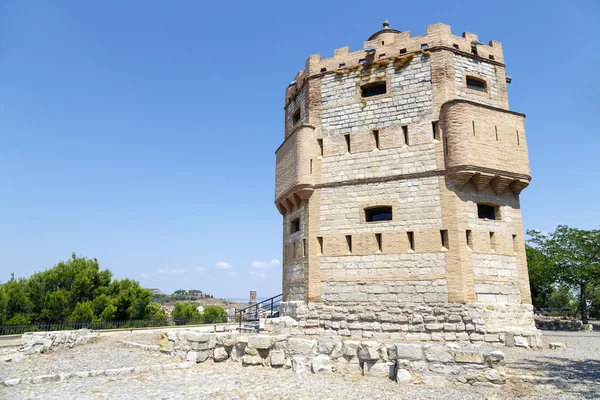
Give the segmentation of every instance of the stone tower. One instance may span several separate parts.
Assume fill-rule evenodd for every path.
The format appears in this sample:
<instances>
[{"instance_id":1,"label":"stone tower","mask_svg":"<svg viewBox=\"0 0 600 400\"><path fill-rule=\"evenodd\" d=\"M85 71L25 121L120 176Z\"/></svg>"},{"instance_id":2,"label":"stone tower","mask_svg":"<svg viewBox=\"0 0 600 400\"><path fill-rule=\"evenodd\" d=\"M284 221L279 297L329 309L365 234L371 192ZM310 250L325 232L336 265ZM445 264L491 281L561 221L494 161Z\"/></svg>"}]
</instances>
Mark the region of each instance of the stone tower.
<instances>
[{"instance_id":1,"label":"stone tower","mask_svg":"<svg viewBox=\"0 0 600 400\"><path fill-rule=\"evenodd\" d=\"M411 37L410 33L391 29L386 20L383 29L373 34L364 44L363 50L350 52L348 47L336 49L332 59L313 54L285 91L285 139L276 152L275 204L283 217L283 293L282 314L299 319L299 326L312 334L332 330L341 335L402 338L412 340L494 342L535 346L540 334L534 328L519 197L531 180L523 114L509 110L505 67L501 42L480 43L476 34L452 35L449 25L433 24L423 36Z\"/></svg>"}]
</instances>

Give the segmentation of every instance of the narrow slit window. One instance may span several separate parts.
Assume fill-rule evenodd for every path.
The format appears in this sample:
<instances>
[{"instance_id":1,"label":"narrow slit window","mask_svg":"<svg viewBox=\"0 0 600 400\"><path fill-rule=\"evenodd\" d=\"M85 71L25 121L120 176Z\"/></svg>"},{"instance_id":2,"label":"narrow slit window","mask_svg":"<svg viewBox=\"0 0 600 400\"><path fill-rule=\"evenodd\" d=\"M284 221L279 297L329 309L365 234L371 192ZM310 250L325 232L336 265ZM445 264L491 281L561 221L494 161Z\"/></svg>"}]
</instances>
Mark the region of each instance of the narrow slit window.
<instances>
[{"instance_id":1,"label":"narrow slit window","mask_svg":"<svg viewBox=\"0 0 600 400\"><path fill-rule=\"evenodd\" d=\"M290 228L291 233L295 233L299 231L300 231L300 222L299 218L295 218L297 219L292 220L290 224Z\"/></svg>"},{"instance_id":2,"label":"narrow slit window","mask_svg":"<svg viewBox=\"0 0 600 400\"><path fill-rule=\"evenodd\" d=\"M345 135L346 148L346 152L349 153L351 152L351 146L350 135L348 134Z\"/></svg>"},{"instance_id":3,"label":"narrow slit window","mask_svg":"<svg viewBox=\"0 0 600 400\"><path fill-rule=\"evenodd\" d=\"M514 235L513 233L512 238L513 248L513 252L516 253L518 252L518 246L517 235Z\"/></svg>"},{"instance_id":4,"label":"narrow slit window","mask_svg":"<svg viewBox=\"0 0 600 400\"><path fill-rule=\"evenodd\" d=\"M409 144L408 126L406 125L404 126L402 126L402 131L404 139L404 145L408 146Z\"/></svg>"},{"instance_id":5,"label":"narrow slit window","mask_svg":"<svg viewBox=\"0 0 600 400\"><path fill-rule=\"evenodd\" d=\"M475 123L476 122L472 121L472 127L473 135L475 135Z\"/></svg>"},{"instance_id":6,"label":"narrow slit window","mask_svg":"<svg viewBox=\"0 0 600 400\"><path fill-rule=\"evenodd\" d=\"M440 138L439 121L433 121L432 123L433 139L435 140L439 140Z\"/></svg>"},{"instance_id":7,"label":"narrow slit window","mask_svg":"<svg viewBox=\"0 0 600 400\"><path fill-rule=\"evenodd\" d=\"M319 247L319 254L323 255L323 237L317 237L317 239Z\"/></svg>"},{"instance_id":8,"label":"narrow slit window","mask_svg":"<svg viewBox=\"0 0 600 400\"><path fill-rule=\"evenodd\" d=\"M300 122L301 114L301 109L299 108L293 113L292 118L292 123L294 126L298 124Z\"/></svg>"},{"instance_id":9,"label":"narrow slit window","mask_svg":"<svg viewBox=\"0 0 600 400\"><path fill-rule=\"evenodd\" d=\"M498 129L496 125L495 127L495 133L496 141L500 140L499 139L498 133Z\"/></svg>"},{"instance_id":10,"label":"narrow slit window","mask_svg":"<svg viewBox=\"0 0 600 400\"><path fill-rule=\"evenodd\" d=\"M485 81L477 78L471 77L467 77L466 80L466 84L467 88L482 92L486 92L487 86Z\"/></svg>"},{"instance_id":11,"label":"narrow slit window","mask_svg":"<svg viewBox=\"0 0 600 400\"><path fill-rule=\"evenodd\" d=\"M414 251L415 250L414 233L415 232L410 231L408 232L407 233L407 237L410 251Z\"/></svg>"},{"instance_id":12,"label":"narrow slit window","mask_svg":"<svg viewBox=\"0 0 600 400\"><path fill-rule=\"evenodd\" d=\"M306 257L307 255L307 243L306 239L302 239L302 257Z\"/></svg>"},{"instance_id":13,"label":"narrow slit window","mask_svg":"<svg viewBox=\"0 0 600 400\"><path fill-rule=\"evenodd\" d=\"M290 258L295 259L297 258L297 242L293 242L292 253L292 257Z\"/></svg>"},{"instance_id":14,"label":"narrow slit window","mask_svg":"<svg viewBox=\"0 0 600 400\"><path fill-rule=\"evenodd\" d=\"M466 238L467 246L471 249L473 249L472 235L472 231L470 230L466 230Z\"/></svg>"},{"instance_id":15,"label":"narrow slit window","mask_svg":"<svg viewBox=\"0 0 600 400\"><path fill-rule=\"evenodd\" d=\"M313 159L310 159L310 174L314 173L313 172Z\"/></svg>"},{"instance_id":16,"label":"narrow slit window","mask_svg":"<svg viewBox=\"0 0 600 400\"><path fill-rule=\"evenodd\" d=\"M496 206L486 204L482 204L478 203L477 206L478 218L482 219L486 219L493 220L499 219L499 214Z\"/></svg>"},{"instance_id":17,"label":"narrow slit window","mask_svg":"<svg viewBox=\"0 0 600 400\"><path fill-rule=\"evenodd\" d=\"M386 83L384 82L377 82L370 84L361 86L361 94L363 98L381 95L386 93L387 92Z\"/></svg>"},{"instance_id":18,"label":"narrow slit window","mask_svg":"<svg viewBox=\"0 0 600 400\"><path fill-rule=\"evenodd\" d=\"M317 141L319 148L319 152L320 156L323 156L324 154L323 139L317 139Z\"/></svg>"},{"instance_id":19,"label":"narrow slit window","mask_svg":"<svg viewBox=\"0 0 600 400\"><path fill-rule=\"evenodd\" d=\"M282 262L286 263L288 259L288 245L286 245L284 246L283 255L284 261Z\"/></svg>"},{"instance_id":20,"label":"narrow slit window","mask_svg":"<svg viewBox=\"0 0 600 400\"><path fill-rule=\"evenodd\" d=\"M448 230L440 230L440 235L442 247L445 249L449 249L448 236Z\"/></svg>"},{"instance_id":21,"label":"narrow slit window","mask_svg":"<svg viewBox=\"0 0 600 400\"><path fill-rule=\"evenodd\" d=\"M497 248L497 246L495 234L494 232L489 232L490 239L490 243L491 251L496 252Z\"/></svg>"},{"instance_id":22,"label":"narrow slit window","mask_svg":"<svg viewBox=\"0 0 600 400\"><path fill-rule=\"evenodd\" d=\"M345 236L346 240L348 253L352 253L352 237L351 235L347 235Z\"/></svg>"},{"instance_id":23,"label":"narrow slit window","mask_svg":"<svg viewBox=\"0 0 600 400\"><path fill-rule=\"evenodd\" d=\"M373 136L375 144L375 148L378 149L380 149L379 134L379 130L373 130Z\"/></svg>"},{"instance_id":24,"label":"narrow slit window","mask_svg":"<svg viewBox=\"0 0 600 400\"><path fill-rule=\"evenodd\" d=\"M478 55L477 47L474 44L471 48L471 53L475 55Z\"/></svg>"},{"instance_id":25,"label":"narrow slit window","mask_svg":"<svg viewBox=\"0 0 600 400\"><path fill-rule=\"evenodd\" d=\"M342 69L346 68L346 64L345 63L341 63L340 65L339 63L339 68Z\"/></svg>"},{"instance_id":26,"label":"narrow slit window","mask_svg":"<svg viewBox=\"0 0 600 400\"><path fill-rule=\"evenodd\" d=\"M517 129L516 134L517 143L520 147L520 139L518 130Z\"/></svg>"},{"instance_id":27,"label":"narrow slit window","mask_svg":"<svg viewBox=\"0 0 600 400\"><path fill-rule=\"evenodd\" d=\"M365 209L365 222L372 222L391 221L393 218L392 207L388 206L383 207L374 207Z\"/></svg>"},{"instance_id":28,"label":"narrow slit window","mask_svg":"<svg viewBox=\"0 0 600 400\"><path fill-rule=\"evenodd\" d=\"M380 233L376 233L375 236L377 244L379 254L380 253L382 252L382 234Z\"/></svg>"}]
</instances>

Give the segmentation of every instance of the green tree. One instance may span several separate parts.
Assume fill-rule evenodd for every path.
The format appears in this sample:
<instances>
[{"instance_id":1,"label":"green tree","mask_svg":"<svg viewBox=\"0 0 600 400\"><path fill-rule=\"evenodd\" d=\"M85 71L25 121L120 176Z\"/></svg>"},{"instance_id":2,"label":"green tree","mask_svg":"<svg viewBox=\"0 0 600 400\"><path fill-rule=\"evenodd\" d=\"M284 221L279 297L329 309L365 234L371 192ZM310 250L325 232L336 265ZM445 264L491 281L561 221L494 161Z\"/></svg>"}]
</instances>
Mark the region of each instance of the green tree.
<instances>
[{"instance_id":1,"label":"green tree","mask_svg":"<svg viewBox=\"0 0 600 400\"><path fill-rule=\"evenodd\" d=\"M167 317L165 310L158 304L154 302L150 302L146 307L146 311L147 319L155 323L156 325L165 326L168 324Z\"/></svg>"},{"instance_id":2,"label":"green tree","mask_svg":"<svg viewBox=\"0 0 600 400\"><path fill-rule=\"evenodd\" d=\"M18 313L14 315L7 321L7 325L28 325L32 322L29 317L21 313Z\"/></svg>"},{"instance_id":3,"label":"green tree","mask_svg":"<svg viewBox=\"0 0 600 400\"><path fill-rule=\"evenodd\" d=\"M91 301L84 301L86 302L78 303L75 308L69 317L69 322L90 322L94 320L94 314Z\"/></svg>"},{"instance_id":4,"label":"green tree","mask_svg":"<svg viewBox=\"0 0 600 400\"><path fill-rule=\"evenodd\" d=\"M4 324L7 320L6 315L6 308L7 298L3 285L0 284L0 324Z\"/></svg>"},{"instance_id":5,"label":"green tree","mask_svg":"<svg viewBox=\"0 0 600 400\"><path fill-rule=\"evenodd\" d=\"M542 251L532 246L526 245L526 253L532 302L535 307L548 307L548 301L554 289L557 278L554 265Z\"/></svg>"},{"instance_id":6,"label":"green tree","mask_svg":"<svg viewBox=\"0 0 600 400\"><path fill-rule=\"evenodd\" d=\"M171 315L176 324L179 325L185 324L189 322L200 322L201 318L201 314L198 310L198 306L196 303L188 302L178 302L174 304L174 308Z\"/></svg>"},{"instance_id":7,"label":"green tree","mask_svg":"<svg viewBox=\"0 0 600 400\"><path fill-rule=\"evenodd\" d=\"M15 315L27 315L32 311L33 305L28 295L27 291L26 282L23 278L15 279L13 274L11 274L11 279L3 285L4 291L6 298L5 318L10 321Z\"/></svg>"},{"instance_id":8,"label":"green tree","mask_svg":"<svg viewBox=\"0 0 600 400\"><path fill-rule=\"evenodd\" d=\"M227 312L223 307L215 305L209 305L204 308L203 316L206 322L211 323L223 323L227 322Z\"/></svg>"},{"instance_id":9,"label":"green tree","mask_svg":"<svg viewBox=\"0 0 600 400\"><path fill-rule=\"evenodd\" d=\"M600 230L581 230L563 225L559 225L554 232L545 235L537 231L531 230L527 232L530 237L529 241L550 260L555 270L558 281L567 285L577 292L579 312L583 323L588 323L588 304L591 290L600 283Z\"/></svg>"}]
</instances>

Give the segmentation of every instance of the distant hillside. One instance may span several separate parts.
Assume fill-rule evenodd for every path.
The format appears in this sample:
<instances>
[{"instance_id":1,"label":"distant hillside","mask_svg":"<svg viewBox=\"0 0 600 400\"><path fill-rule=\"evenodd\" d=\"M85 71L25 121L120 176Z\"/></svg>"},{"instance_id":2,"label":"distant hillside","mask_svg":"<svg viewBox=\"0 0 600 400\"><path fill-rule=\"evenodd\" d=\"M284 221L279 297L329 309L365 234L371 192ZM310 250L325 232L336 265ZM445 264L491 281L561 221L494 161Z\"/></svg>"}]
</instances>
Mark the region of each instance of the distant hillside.
<instances>
[{"instance_id":1,"label":"distant hillside","mask_svg":"<svg viewBox=\"0 0 600 400\"><path fill-rule=\"evenodd\" d=\"M238 309L247 307L248 300L238 302L232 299L224 299L214 298L212 294L205 293L200 290L177 290L172 294L157 293L154 289L150 289L152 292L151 300L161 305L172 304L176 302L180 302L189 301L197 303L200 305L218 305L227 308L236 308Z\"/></svg>"}]
</instances>

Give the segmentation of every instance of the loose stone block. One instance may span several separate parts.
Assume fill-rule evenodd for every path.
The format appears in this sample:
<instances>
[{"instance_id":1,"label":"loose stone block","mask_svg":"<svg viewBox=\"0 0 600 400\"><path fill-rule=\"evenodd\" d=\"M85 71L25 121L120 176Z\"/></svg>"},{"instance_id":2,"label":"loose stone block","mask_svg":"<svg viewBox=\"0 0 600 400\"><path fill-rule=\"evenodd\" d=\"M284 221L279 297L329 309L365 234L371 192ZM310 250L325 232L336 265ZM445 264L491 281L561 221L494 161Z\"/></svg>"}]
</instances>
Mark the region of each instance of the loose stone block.
<instances>
[{"instance_id":1,"label":"loose stone block","mask_svg":"<svg viewBox=\"0 0 600 400\"><path fill-rule=\"evenodd\" d=\"M312 363L312 373L332 373L332 364L330 358L324 354L320 354L313 358Z\"/></svg>"},{"instance_id":2,"label":"loose stone block","mask_svg":"<svg viewBox=\"0 0 600 400\"><path fill-rule=\"evenodd\" d=\"M395 344L394 347L395 358L392 357L390 353L390 359L394 360L394 359L417 360L423 360L423 349L421 345L413 344Z\"/></svg>"},{"instance_id":3,"label":"loose stone block","mask_svg":"<svg viewBox=\"0 0 600 400\"><path fill-rule=\"evenodd\" d=\"M552 349L559 350L566 349L566 345L564 343L560 342L552 342L554 343L549 343L549 348Z\"/></svg>"},{"instance_id":4,"label":"loose stone block","mask_svg":"<svg viewBox=\"0 0 600 400\"><path fill-rule=\"evenodd\" d=\"M280 350L274 350L270 352L270 363L272 367L282 367L285 363L285 355L284 351Z\"/></svg>"},{"instance_id":5,"label":"loose stone block","mask_svg":"<svg viewBox=\"0 0 600 400\"><path fill-rule=\"evenodd\" d=\"M252 336L248 337L248 346L251 347L258 349L263 349L263 350L271 348L273 343L273 339L271 336L263 335L255 335L257 336Z\"/></svg>"},{"instance_id":6,"label":"loose stone block","mask_svg":"<svg viewBox=\"0 0 600 400\"><path fill-rule=\"evenodd\" d=\"M363 376L382 377L392 379L394 379L395 369L395 362L383 362L365 361L363 367Z\"/></svg>"},{"instance_id":7,"label":"loose stone block","mask_svg":"<svg viewBox=\"0 0 600 400\"><path fill-rule=\"evenodd\" d=\"M245 365L262 365L263 363L263 359L258 355L249 355L247 354L242 357L242 363Z\"/></svg>"},{"instance_id":8,"label":"loose stone block","mask_svg":"<svg viewBox=\"0 0 600 400\"><path fill-rule=\"evenodd\" d=\"M303 373L307 372L307 359L304 357L299 356L295 356L291 358L292 364L292 371L296 373Z\"/></svg>"},{"instance_id":9,"label":"loose stone block","mask_svg":"<svg viewBox=\"0 0 600 400\"><path fill-rule=\"evenodd\" d=\"M424 345L424 351L426 360L432 362L439 362L446 363L454 361L454 357L451 351L448 347L441 345Z\"/></svg>"},{"instance_id":10,"label":"loose stone block","mask_svg":"<svg viewBox=\"0 0 600 400\"><path fill-rule=\"evenodd\" d=\"M322 335L318 337L318 352L322 354L330 355L341 340L339 336L335 335Z\"/></svg>"},{"instance_id":11,"label":"loose stone block","mask_svg":"<svg viewBox=\"0 0 600 400\"><path fill-rule=\"evenodd\" d=\"M479 352L464 351L460 350L456 350L455 353L454 361L458 363L463 363L484 364L484 357L483 353Z\"/></svg>"},{"instance_id":12,"label":"loose stone block","mask_svg":"<svg viewBox=\"0 0 600 400\"><path fill-rule=\"evenodd\" d=\"M316 340L305 339L291 338L288 342L288 346L290 355L295 356L302 356L310 358L316 354Z\"/></svg>"},{"instance_id":13,"label":"loose stone block","mask_svg":"<svg viewBox=\"0 0 600 400\"><path fill-rule=\"evenodd\" d=\"M374 341L366 341L368 342L363 342L359 345L357 355L360 361L375 361L379 360L380 356L379 347L379 343Z\"/></svg>"},{"instance_id":14,"label":"loose stone block","mask_svg":"<svg viewBox=\"0 0 600 400\"><path fill-rule=\"evenodd\" d=\"M413 379L411 372L406 369L402 368L397 368L396 371L396 379L394 380L400 384L405 384L412 383Z\"/></svg>"},{"instance_id":15,"label":"loose stone block","mask_svg":"<svg viewBox=\"0 0 600 400\"><path fill-rule=\"evenodd\" d=\"M228 355L226 350L222 347L216 347L214 350L213 358L215 362L220 362L224 361L228 359Z\"/></svg>"}]
</instances>

